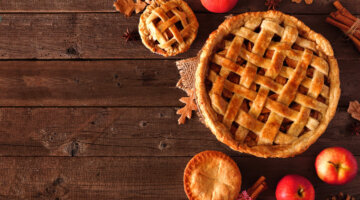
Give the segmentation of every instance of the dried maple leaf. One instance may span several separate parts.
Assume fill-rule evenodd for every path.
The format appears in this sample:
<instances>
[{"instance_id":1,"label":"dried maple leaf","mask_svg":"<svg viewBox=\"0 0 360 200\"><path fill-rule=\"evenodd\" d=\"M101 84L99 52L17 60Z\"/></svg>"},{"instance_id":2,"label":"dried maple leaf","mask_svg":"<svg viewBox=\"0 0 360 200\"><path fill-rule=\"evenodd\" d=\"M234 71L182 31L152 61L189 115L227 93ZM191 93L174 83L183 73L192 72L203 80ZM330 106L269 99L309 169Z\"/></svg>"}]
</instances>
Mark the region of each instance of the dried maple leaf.
<instances>
[{"instance_id":1,"label":"dried maple leaf","mask_svg":"<svg viewBox=\"0 0 360 200\"><path fill-rule=\"evenodd\" d=\"M114 6L116 9L118 11L128 17L135 11L137 13L142 12L140 11L144 10L147 5L146 3L140 0L136 0L136 4L133 0L116 0L118 1L114 2Z\"/></svg>"},{"instance_id":2,"label":"dried maple leaf","mask_svg":"<svg viewBox=\"0 0 360 200\"><path fill-rule=\"evenodd\" d=\"M265 3L265 4L268 8L268 10L275 10L277 9L279 5L282 0L266 0Z\"/></svg>"},{"instance_id":3,"label":"dried maple leaf","mask_svg":"<svg viewBox=\"0 0 360 200\"><path fill-rule=\"evenodd\" d=\"M349 104L348 110L347 111L353 118L359 120L360 122L360 103L357 101L351 101Z\"/></svg>"},{"instance_id":4,"label":"dried maple leaf","mask_svg":"<svg viewBox=\"0 0 360 200\"><path fill-rule=\"evenodd\" d=\"M191 119L192 115L192 111L196 111L197 110L197 106L195 102L195 93L193 89L186 92L188 93L188 97L184 97L180 98L180 102L185 103L185 106L182 108L178 110L177 110L176 114L177 114L181 115L179 119L178 120L178 124L185 124L186 117L189 119Z\"/></svg>"}]
</instances>

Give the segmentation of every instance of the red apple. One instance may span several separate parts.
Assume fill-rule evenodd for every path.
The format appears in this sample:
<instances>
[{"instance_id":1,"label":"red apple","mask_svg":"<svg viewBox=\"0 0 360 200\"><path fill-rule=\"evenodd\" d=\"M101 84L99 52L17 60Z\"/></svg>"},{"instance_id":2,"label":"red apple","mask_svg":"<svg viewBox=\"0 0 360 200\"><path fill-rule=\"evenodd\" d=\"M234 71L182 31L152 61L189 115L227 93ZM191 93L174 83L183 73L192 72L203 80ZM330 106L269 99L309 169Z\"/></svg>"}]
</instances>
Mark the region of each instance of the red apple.
<instances>
[{"instance_id":1,"label":"red apple","mask_svg":"<svg viewBox=\"0 0 360 200\"><path fill-rule=\"evenodd\" d=\"M279 200L314 200L315 198L315 192L313 186L309 180L301 176L297 175L287 175L281 179L278 184L276 190L276 199Z\"/></svg>"},{"instance_id":2,"label":"red apple","mask_svg":"<svg viewBox=\"0 0 360 200\"><path fill-rule=\"evenodd\" d=\"M234 8L238 0L201 0L202 5L209 11L211 12L218 13L224 13L229 11L233 8Z\"/></svg>"},{"instance_id":3,"label":"red apple","mask_svg":"<svg viewBox=\"0 0 360 200\"><path fill-rule=\"evenodd\" d=\"M356 176L358 168L357 162L354 156L349 151L344 148L340 147L331 147L323 150L317 157L315 162L315 166L318 177L325 182L330 184L337 185L342 185L351 181Z\"/></svg>"}]
</instances>

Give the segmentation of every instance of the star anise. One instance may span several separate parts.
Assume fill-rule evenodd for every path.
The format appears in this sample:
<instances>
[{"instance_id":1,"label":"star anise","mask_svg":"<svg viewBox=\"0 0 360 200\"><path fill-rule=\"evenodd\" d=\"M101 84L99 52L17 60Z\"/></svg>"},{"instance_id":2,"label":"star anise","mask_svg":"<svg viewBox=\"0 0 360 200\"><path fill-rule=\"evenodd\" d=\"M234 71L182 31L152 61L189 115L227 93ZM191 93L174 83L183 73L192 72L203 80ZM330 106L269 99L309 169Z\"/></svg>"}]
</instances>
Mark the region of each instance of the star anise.
<instances>
[{"instance_id":1,"label":"star anise","mask_svg":"<svg viewBox=\"0 0 360 200\"><path fill-rule=\"evenodd\" d=\"M126 42L130 41L134 41L139 40L140 37L137 31L136 30L130 31L129 31L128 27L127 29L124 33L122 37L123 37L123 38Z\"/></svg>"},{"instance_id":2,"label":"star anise","mask_svg":"<svg viewBox=\"0 0 360 200\"><path fill-rule=\"evenodd\" d=\"M281 1L282 0L266 0L265 3L265 4L268 8L268 10L276 10L278 7Z\"/></svg>"},{"instance_id":3,"label":"star anise","mask_svg":"<svg viewBox=\"0 0 360 200\"><path fill-rule=\"evenodd\" d=\"M358 122L356 122L352 124L352 131L353 135L359 136L360 134L360 123Z\"/></svg>"},{"instance_id":4,"label":"star anise","mask_svg":"<svg viewBox=\"0 0 360 200\"><path fill-rule=\"evenodd\" d=\"M339 194L330 196L330 197L326 199L328 200L355 200L355 197L353 197L348 194L344 195L341 191Z\"/></svg>"}]
</instances>

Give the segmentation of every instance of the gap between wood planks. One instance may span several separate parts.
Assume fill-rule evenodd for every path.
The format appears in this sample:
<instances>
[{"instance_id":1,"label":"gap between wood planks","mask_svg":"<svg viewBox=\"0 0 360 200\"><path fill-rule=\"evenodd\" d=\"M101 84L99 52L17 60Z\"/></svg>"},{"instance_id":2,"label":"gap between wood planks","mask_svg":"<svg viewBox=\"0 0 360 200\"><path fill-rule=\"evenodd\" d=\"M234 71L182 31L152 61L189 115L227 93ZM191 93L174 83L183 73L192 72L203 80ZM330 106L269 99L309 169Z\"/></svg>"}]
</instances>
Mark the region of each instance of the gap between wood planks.
<instances>
[{"instance_id":1,"label":"gap between wood planks","mask_svg":"<svg viewBox=\"0 0 360 200\"><path fill-rule=\"evenodd\" d=\"M157 59L160 60L173 60L191 57L196 55L203 45L209 34L217 28L220 23L224 21L225 14L197 14L200 24L203 24L199 30L198 36L191 48L186 53L170 58L166 58L151 53L142 45L141 41L135 41L126 43L121 39L124 32L128 28L135 29L138 23L138 18L134 17L126 18L115 13L98 13L88 14L84 13L66 14L30 14L2 14L3 19L0 25L0 59L7 60L15 60L19 59L34 60L70 60L85 59L89 60L116 59L132 60L130 59L149 60ZM316 16L312 15L298 15L298 17L317 32L322 33L328 40L333 42L333 47L337 58L350 60L358 57L358 53L347 40L343 39L343 34L334 27L324 22L327 15Z\"/></svg>"}]
</instances>

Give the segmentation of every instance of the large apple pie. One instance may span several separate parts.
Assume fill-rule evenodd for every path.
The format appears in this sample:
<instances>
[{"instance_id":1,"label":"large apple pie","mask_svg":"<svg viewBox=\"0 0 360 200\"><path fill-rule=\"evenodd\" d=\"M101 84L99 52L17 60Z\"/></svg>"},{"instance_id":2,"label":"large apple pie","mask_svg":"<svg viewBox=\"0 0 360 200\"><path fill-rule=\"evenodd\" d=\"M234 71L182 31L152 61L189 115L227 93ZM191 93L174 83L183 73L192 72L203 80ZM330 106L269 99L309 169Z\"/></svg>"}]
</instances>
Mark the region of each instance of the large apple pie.
<instances>
[{"instance_id":1,"label":"large apple pie","mask_svg":"<svg viewBox=\"0 0 360 200\"><path fill-rule=\"evenodd\" d=\"M277 11L244 13L227 19L210 36L202 50L199 65L196 72L196 97L200 112L203 116L205 122L217 139L235 150L261 157L287 157L296 155L304 151L320 137L335 114L340 94L339 69L331 45L323 36L313 31L302 22L295 18Z\"/></svg>"}]
</instances>

